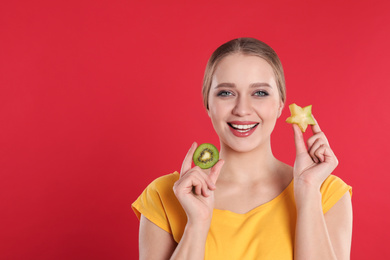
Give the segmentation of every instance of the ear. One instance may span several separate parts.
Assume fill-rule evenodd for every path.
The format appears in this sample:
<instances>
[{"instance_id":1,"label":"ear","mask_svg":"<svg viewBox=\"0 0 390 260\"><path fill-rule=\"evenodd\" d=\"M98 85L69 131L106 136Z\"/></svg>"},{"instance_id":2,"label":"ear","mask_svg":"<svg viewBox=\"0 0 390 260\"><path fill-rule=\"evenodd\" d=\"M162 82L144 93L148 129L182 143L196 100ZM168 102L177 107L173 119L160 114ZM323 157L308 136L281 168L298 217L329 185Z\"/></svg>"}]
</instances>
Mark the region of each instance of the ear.
<instances>
[{"instance_id":1,"label":"ear","mask_svg":"<svg viewBox=\"0 0 390 260\"><path fill-rule=\"evenodd\" d=\"M284 108L284 102L281 100L280 100L278 112L278 118L281 116L283 108Z\"/></svg>"}]
</instances>

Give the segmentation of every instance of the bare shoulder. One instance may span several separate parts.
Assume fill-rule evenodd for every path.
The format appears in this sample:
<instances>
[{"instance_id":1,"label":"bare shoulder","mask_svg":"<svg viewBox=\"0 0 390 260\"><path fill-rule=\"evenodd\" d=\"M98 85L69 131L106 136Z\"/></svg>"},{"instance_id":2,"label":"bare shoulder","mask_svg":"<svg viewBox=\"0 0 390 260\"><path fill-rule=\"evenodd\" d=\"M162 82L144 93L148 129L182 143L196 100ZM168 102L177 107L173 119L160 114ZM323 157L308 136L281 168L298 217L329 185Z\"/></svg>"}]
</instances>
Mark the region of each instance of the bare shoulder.
<instances>
[{"instance_id":1,"label":"bare shoulder","mask_svg":"<svg viewBox=\"0 0 390 260\"><path fill-rule=\"evenodd\" d=\"M171 234L162 229L149 220L142 214L140 221L139 232L139 259L153 259L157 260L162 259L169 259L172 255L177 245L173 238Z\"/></svg>"},{"instance_id":2,"label":"bare shoulder","mask_svg":"<svg viewBox=\"0 0 390 260\"><path fill-rule=\"evenodd\" d=\"M349 259L350 251L351 247L352 231L352 226L353 216L351 198L350 193L347 191L336 204L325 213L325 219L331 241L335 251L336 255L341 259Z\"/></svg>"}]
</instances>

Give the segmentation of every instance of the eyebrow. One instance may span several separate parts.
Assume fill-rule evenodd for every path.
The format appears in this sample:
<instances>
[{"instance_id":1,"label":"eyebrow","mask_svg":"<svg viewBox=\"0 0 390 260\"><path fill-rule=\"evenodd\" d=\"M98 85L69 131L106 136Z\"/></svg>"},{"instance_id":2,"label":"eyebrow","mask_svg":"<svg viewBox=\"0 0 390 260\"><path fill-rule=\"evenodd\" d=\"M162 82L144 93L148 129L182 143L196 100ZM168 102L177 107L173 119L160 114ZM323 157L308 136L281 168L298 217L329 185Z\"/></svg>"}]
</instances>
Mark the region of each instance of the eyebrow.
<instances>
[{"instance_id":1,"label":"eyebrow","mask_svg":"<svg viewBox=\"0 0 390 260\"><path fill-rule=\"evenodd\" d=\"M234 88L237 86L233 83L222 83L218 84L215 88L215 89L227 87L225 88ZM272 88L272 86L270 84L266 83L262 83L258 82L260 83L254 83L250 84L250 88L263 87L267 87Z\"/></svg>"}]
</instances>

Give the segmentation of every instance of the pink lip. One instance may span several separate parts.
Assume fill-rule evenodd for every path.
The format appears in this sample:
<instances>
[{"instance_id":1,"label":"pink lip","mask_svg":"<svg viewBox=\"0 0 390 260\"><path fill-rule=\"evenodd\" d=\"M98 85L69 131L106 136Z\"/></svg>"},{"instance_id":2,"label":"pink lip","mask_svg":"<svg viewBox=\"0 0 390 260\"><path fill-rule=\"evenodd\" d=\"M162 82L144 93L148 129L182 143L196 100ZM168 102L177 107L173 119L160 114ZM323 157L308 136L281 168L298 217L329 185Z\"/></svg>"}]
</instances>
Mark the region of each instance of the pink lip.
<instances>
[{"instance_id":1,"label":"pink lip","mask_svg":"<svg viewBox=\"0 0 390 260\"><path fill-rule=\"evenodd\" d=\"M245 132L241 132L231 126L230 124L243 125L258 124L258 122L246 121L232 121L228 123L230 131L236 136L239 137L247 137L251 135L256 129L258 125L257 125L251 129Z\"/></svg>"}]
</instances>

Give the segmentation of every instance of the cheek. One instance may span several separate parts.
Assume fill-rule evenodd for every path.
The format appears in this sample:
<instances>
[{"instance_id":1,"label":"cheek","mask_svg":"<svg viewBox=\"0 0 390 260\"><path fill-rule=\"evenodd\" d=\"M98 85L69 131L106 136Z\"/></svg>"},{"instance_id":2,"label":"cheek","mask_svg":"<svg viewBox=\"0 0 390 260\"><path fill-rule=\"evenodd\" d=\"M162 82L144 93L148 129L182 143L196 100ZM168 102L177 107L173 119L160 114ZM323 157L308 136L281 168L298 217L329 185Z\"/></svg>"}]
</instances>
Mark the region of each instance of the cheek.
<instances>
[{"instance_id":1,"label":"cheek","mask_svg":"<svg viewBox=\"0 0 390 260\"><path fill-rule=\"evenodd\" d=\"M213 103L212 106L209 106L208 114L210 118L214 128L215 129L217 133L224 128L224 127L226 123L226 118L229 113L228 112L225 106L219 103Z\"/></svg>"},{"instance_id":2,"label":"cheek","mask_svg":"<svg viewBox=\"0 0 390 260\"><path fill-rule=\"evenodd\" d=\"M220 110L219 111L218 107L212 106L214 107L209 108L209 116L214 125L218 123L218 122L222 120L221 119L222 114Z\"/></svg>"},{"instance_id":3,"label":"cheek","mask_svg":"<svg viewBox=\"0 0 390 260\"><path fill-rule=\"evenodd\" d=\"M260 109L261 112L262 110L262 117L269 119L276 120L279 116L280 111L280 107L279 102L272 101L272 102L267 103L263 103Z\"/></svg>"},{"instance_id":4,"label":"cheek","mask_svg":"<svg viewBox=\"0 0 390 260\"><path fill-rule=\"evenodd\" d=\"M223 106L222 102L217 102L219 101L212 98L210 98L209 101L209 109L208 113L211 118L217 118L224 114L224 109L226 109L225 106Z\"/></svg>"}]
</instances>

